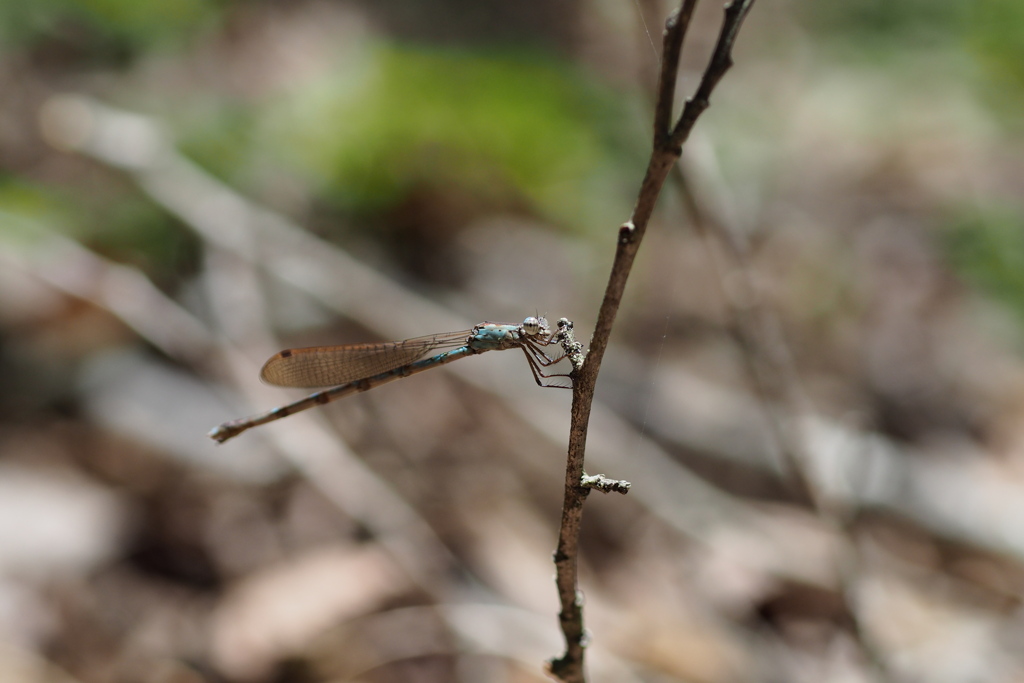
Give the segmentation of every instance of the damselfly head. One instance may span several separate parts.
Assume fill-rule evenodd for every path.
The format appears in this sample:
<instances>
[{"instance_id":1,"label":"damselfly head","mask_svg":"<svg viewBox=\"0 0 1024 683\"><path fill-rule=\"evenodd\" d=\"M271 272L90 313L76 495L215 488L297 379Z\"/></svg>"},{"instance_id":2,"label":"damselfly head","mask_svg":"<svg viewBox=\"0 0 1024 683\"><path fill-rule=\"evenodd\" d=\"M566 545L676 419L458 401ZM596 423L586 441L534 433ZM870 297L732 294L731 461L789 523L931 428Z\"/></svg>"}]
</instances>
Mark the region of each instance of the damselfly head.
<instances>
[{"instance_id":1,"label":"damselfly head","mask_svg":"<svg viewBox=\"0 0 1024 683\"><path fill-rule=\"evenodd\" d=\"M542 326L541 319L532 316L524 319L522 326L524 332L529 336L535 336L540 333Z\"/></svg>"}]
</instances>

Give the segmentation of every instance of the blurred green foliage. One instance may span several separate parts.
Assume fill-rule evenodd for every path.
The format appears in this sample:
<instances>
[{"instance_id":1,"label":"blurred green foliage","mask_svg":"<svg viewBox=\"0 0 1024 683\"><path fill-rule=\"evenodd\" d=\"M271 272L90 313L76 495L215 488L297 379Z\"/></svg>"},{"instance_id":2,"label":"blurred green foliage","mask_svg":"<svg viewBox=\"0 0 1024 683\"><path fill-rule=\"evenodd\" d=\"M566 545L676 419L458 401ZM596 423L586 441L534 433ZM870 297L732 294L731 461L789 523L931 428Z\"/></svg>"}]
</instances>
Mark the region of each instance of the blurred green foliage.
<instances>
[{"instance_id":1,"label":"blurred green foliage","mask_svg":"<svg viewBox=\"0 0 1024 683\"><path fill-rule=\"evenodd\" d=\"M960 211L950 222L944 233L948 255L957 271L969 282L984 293L1013 311L1019 322L1024 323L1024 212L1018 207L987 207Z\"/></svg>"},{"instance_id":2,"label":"blurred green foliage","mask_svg":"<svg viewBox=\"0 0 1024 683\"><path fill-rule=\"evenodd\" d=\"M1019 0L981 0L970 4L972 8L969 35L969 46L981 65L985 78L982 86L984 95L1004 116L1004 121L1017 133L1024 132L1024 32L1024 3Z\"/></svg>"},{"instance_id":3,"label":"blurred green foliage","mask_svg":"<svg viewBox=\"0 0 1024 683\"><path fill-rule=\"evenodd\" d=\"M914 50L939 48L944 49L955 48L963 32L970 5L960 0L902 0L895 2L888 0L844 0L831 2L804 2L801 7L812 37L819 39L824 47L842 50L846 59L857 55L866 60L889 59Z\"/></svg>"},{"instance_id":4,"label":"blurred green foliage","mask_svg":"<svg viewBox=\"0 0 1024 683\"><path fill-rule=\"evenodd\" d=\"M195 272L199 253L197 241L190 231L182 230L175 219L142 196L124 196L111 205L102 207L92 206L84 225L80 224L78 229L82 234L78 239L95 251L117 262L135 266L143 270L160 286L175 287L182 277Z\"/></svg>"},{"instance_id":5,"label":"blurred green foliage","mask_svg":"<svg viewBox=\"0 0 1024 683\"><path fill-rule=\"evenodd\" d=\"M915 65L923 56L927 64L915 74L927 71L931 77L968 78L989 103L1002 115L1005 124L1018 132L1024 131L1024 38L1024 3L1019 0L900 0L845 0L829 2L804 2L801 9L810 35L819 45L844 61L857 60L885 68Z\"/></svg>"},{"instance_id":6,"label":"blurred green foliage","mask_svg":"<svg viewBox=\"0 0 1024 683\"><path fill-rule=\"evenodd\" d=\"M51 233L67 235L114 261L139 267L157 282L171 287L185 273L192 272L197 252L197 245L189 233L180 229L174 219L140 195L130 191L112 191L109 187L101 192L91 192L80 188L60 189L5 176L0 178L0 237L5 243L31 245Z\"/></svg>"},{"instance_id":7,"label":"blurred green foliage","mask_svg":"<svg viewBox=\"0 0 1024 683\"><path fill-rule=\"evenodd\" d=\"M23 181L11 175L0 175L0 235L6 241L15 241L30 242L35 238L40 228L55 230L57 226L73 224L73 211L50 189Z\"/></svg>"},{"instance_id":8,"label":"blurred green foliage","mask_svg":"<svg viewBox=\"0 0 1024 683\"><path fill-rule=\"evenodd\" d=\"M344 208L357 212L375 212L395 203L417 186L453 185L498 204L525 204L545 218L563 226L578 227L607 214L610 205L618 216L629 206L624 193L615 192L610 132L623 120L611 96L589 85L585 75L560 62L525 54L486 54L379 44L359 70L331 74L317 84L305 84L271 107L260 133L278 156Z\"/></svg>"},{"instance_id":9,"label":"blurred green foliage","mask_svg":"<svg viewBox=\"0 0 1024 683\"><path fill-rule=\"evenodd\" d=\"M181 152L208 172L236 187L245 187L256 163L254 156L258 154L257 126L262 111L247 104L222 99L213 102L201 98L185 105L185 110L174 112L175 144Z\"/></svg>"},{"instance_id":10,"label":"blurred green foliage","mask_svg":"<svg viewBox=\"0 0 1024 683\"><path fill-rule=\"evenodd\" d=\"M109 61L113 55L120 61L129 60L134 55L186 41L201 27L219 18L221 4L207 0L175 0L171 2L140 2L133 0L0 0L0 41L6 46L32 47L39 43L64 43L72 46L76 60L81 61L83 57L91 57L97 61Z\"/></svg>"},{"instance_id":11,"label":"blurred green foliage","mask_svg":"<svg viewBox=\"0 0 1024 683\"><path fill-rule=\"evenodd\" d=\"M627 215L645 151L647 131L635 125L625 103L568 63L517 48L490 51L376 43L356 58L319 71L315 78L298 78L261 100L239 101L200 82L167 95L163 84L129 81L111 97L132 104L131 88L150 87L134 97L170 123L185 154L245 193L258 193L262 177L287 175L325 204L358 217L389 210L418 188L455 187L497 207L525 208L553 224L579 229L588 226L603 228ZM815 2L796 5L821 60L856 62L885 76L927 73L931 86L969 82L1014 126L1024 127L1024 2L1020 0L902 0L851 0ZM0 0L0 49L63 53L52 46L74 46L68 64L84 71L97 62L141 60L153 52L179 51L183 57L228 13L243 5L228 1L180 0L170 3L142 3L132 0ZM96 188L54 188L11 176L0 179L0 199L5 225L37 224L69 232L105 253L160 270L191 257L185 232L175 229L173 220L125 187L99 183ZM952 258L971 281L1022 311L1021 209L981 210L956 221L946 240ZM762 112L747 108L737 115L750 117L718 137L738 141L735 163L750 171L774 140L769 134L745 138L734 129L751 130ZM725 108L707 126L738 116ZM920 79L894 77L908 88L919 86ZM860 102L861 107L893 108L891 103Z\"/></svg>"}]
</instances>

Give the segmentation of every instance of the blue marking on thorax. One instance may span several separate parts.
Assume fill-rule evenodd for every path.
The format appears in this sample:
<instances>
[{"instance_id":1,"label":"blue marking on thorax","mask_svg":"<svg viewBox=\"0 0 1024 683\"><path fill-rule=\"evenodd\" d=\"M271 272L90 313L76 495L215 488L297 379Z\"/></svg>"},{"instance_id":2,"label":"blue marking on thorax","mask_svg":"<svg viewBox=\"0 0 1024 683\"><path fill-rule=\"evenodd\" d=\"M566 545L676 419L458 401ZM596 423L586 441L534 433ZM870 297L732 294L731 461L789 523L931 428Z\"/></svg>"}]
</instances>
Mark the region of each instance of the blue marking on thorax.
<instances>
[{"instance_id":1,"label":"blue marking on thorax","mask_svg":"<svg viewBox=\"0 0 1024 683\"><path fill-rule=\"evenodd\" d=\"M468 345L478 351L499 350L507 347L509 341L515 339L518 326L508 325L487 325L476 328L476 333L470 337Z\"/></svg>"}]
</instances>

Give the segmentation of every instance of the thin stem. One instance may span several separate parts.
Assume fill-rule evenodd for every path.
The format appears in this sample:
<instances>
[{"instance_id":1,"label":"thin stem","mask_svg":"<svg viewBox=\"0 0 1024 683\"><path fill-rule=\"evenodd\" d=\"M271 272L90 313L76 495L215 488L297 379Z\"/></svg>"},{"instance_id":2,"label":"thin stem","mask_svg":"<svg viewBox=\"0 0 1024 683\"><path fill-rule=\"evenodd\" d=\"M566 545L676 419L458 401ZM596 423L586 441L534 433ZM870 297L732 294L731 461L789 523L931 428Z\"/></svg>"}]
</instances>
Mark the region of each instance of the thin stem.
<instances>
[{"instance_id":1,"label":"thin stem","mask_svg":"<svg viewBox=\"0 0 1024 683\"><path fill-rule=\"evenodd\" d=\"M754 0L733 1L727 4L719 38L696 94L687 104L679 120L669 133L675 87L683 41L697 0L682 0L680 8L668 18L664 32L661 74L654 121L655 129L652 152L631 218L618 231L616 253L588 353L583 364L573 369L573 396L563 506L558 545L555 555L556 579L561 607L559 618L566 644L564 656L550 662L550 674L567 683L584 683L585 632L578 588L578 545L583 506L591 488L584 485L584 460L587 432L598 374L631 269L666 178L679 159L682 145L699 116L709 105L710 93L732 63L731 50L741 24Z\"/></svg>"},{"instance_id":2,"label":"thin stem","mask_svg":"<svg viewBox=\"0 0 1024 683\"><path fill-rule=\"evenodd\" d=\"M671 146L680 154L682 145L688 137L697 119L710 104L710 95L720 80L733 64L732 55L732 47L739 30L746 16L753 4L754 0L733 0L725 5L725 18L714 51L694 96L688 100L671 136Z\"/></svg>"},{"instance_id":3,"label":"thin stem","mask_svg":"<svg viewBox=\"0 0 1024 683\"><path fill-rule=\"evenodd\" d=\"M654 148L664 146L664 138L670 131L675 95L675 89L682 46L697 0L686 0L679 9L673 12L666 21L666 28L663 35L663 49L658 90L658 97L654 119Z\"/></svg>"}]
</instances>

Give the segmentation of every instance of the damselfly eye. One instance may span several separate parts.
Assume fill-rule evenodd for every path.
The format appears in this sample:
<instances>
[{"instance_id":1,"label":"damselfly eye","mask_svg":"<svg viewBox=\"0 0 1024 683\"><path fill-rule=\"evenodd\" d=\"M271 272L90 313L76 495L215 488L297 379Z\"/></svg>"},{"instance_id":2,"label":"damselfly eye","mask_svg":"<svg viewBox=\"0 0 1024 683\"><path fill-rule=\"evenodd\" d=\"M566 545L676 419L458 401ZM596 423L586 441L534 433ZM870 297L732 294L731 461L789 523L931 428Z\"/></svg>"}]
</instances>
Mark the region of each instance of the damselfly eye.
<instances>
[{"instance_id":1,"label":"damselfly eye","mask_svg":"<svg viewBox=\"0 0 1024 683\"><path fill-rule=\"evenodd\" d=\"M522 326L524 331L527 335L534 336L540 332L541 325L539 319L531 316L526 318L523 322Z\"/></svg>"}]
</instances>

